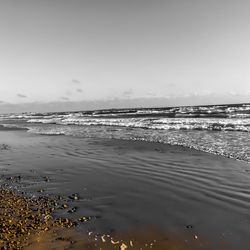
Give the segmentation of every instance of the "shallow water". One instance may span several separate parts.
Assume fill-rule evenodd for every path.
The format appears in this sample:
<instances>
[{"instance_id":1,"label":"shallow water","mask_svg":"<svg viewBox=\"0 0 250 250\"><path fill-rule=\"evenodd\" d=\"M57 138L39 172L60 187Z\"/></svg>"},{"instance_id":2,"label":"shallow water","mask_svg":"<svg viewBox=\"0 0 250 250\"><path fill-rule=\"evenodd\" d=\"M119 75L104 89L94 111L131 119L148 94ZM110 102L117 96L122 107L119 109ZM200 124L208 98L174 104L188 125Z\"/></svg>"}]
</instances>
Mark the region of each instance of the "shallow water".
<instances>
[{"instance_id":1,"label":"shallow water","mask_svg":"<svg viewBox=\"0 0 250 250\"><path fill-rule=\"evenodd\" d=\"M211 249L216 249L219 243L225 242L240 249L247 249L250 244L249 233L250 217L249 213L250 191L250 169L249 164L201 152L183 147L166 145L159 143L149 143L137 141L131 141L68 137L70 136L42 136L29 134L24 131L0 131L1 144L9 145L8 149L0 151L1 181L33 195L41 195L39 191L43 190L43 195L58 194L67 197L74 193L79 193L80 199L70 203L70 207L78 207L74 213L69 213L65 210L60 211L56 214L76 218L83 216L91 216L91 220L81 225L79 230L101 233L120 232L136 228L146 228L153 225L161 229L182 235L186 239L193 239L194 234L206 239L214 245ZM14 181L9 181L8 176L20 176L20 180Z\"/></svg>"},{"instance_id":2,"label":"shallow water","mask_svg":"<svg viewBox=\"0 0 250 250\"><path fill-rule=\"evenodd\" d=\"M68 112L40 113L8 114L4 115L0 115L0 123L7 127L15 127L26 128L31 133L50 135L61 135L74 136L80 138L104 138L108 139L113 138L131 140L137 140L166 143L172 145L180 145L202 151L220 155L248 162L250 162L250 104L233 104L229 105L219 105L188 107L156 108L147 109L143 108L133 109L119 109L88 111Z\"/></svg>"}]
</instances>

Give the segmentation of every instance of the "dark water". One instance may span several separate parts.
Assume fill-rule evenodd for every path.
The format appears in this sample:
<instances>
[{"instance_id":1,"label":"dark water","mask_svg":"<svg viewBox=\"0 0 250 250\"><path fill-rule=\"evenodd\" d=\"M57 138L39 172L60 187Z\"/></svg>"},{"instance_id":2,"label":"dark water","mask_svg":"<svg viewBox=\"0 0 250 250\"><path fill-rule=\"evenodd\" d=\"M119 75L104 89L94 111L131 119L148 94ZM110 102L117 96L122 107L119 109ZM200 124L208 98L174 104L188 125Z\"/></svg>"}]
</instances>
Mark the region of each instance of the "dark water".
<instances>
[{"instance_id":1,"label":"dark water","mask_svg":"<svg viewBox=\"0 0 250 250\"><path fill-rule=\"evenodd\" d=\"M0 123L9 126L27 128L30 133L53 135L66 135L79 137L100 138L113 138L131 140L137 140L166 143L173 145L181 145L203 151L226 156L232 158L250 162L250 104L223 105L183 107L140 109L119 109L88 111L71 112L39 113L9 114L0 116Z\"/></svg>"}]
</instances>

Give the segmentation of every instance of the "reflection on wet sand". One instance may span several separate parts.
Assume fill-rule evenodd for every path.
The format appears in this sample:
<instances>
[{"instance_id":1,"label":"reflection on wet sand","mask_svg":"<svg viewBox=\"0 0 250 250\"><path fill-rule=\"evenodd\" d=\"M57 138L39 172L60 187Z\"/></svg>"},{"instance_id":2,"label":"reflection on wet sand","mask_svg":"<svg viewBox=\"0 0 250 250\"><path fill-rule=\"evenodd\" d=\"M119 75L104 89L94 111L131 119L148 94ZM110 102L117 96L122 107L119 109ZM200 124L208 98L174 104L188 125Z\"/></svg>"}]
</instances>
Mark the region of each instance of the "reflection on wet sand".
<instances>
[{"instance_id":1,"label":"reflection on wet sand","mask_svg":"<svg viewBox=\"0 0 250 250\"><path fill-rule=\"evenodd\" d=\"M178 235L170 232L165 232L152 228L134 230L116 235L109 234L97 235L93 234L90 232L86 235L78 232L76 228L67 229L63 228L52 228L51 230L38 233L29 241L29 246L25 247L25 250L40 249L38 250L67 249L81 250L84 249L92 249L105 250L118 249L122 250L131 249L143 250L144 249L167 250L194 250L198 249L209 250L213 249L210 243L196 235L191 235L187 238L182 235ZM224 244L220 243L219 249L232 249Z\"/></svg>"}]
</instances>

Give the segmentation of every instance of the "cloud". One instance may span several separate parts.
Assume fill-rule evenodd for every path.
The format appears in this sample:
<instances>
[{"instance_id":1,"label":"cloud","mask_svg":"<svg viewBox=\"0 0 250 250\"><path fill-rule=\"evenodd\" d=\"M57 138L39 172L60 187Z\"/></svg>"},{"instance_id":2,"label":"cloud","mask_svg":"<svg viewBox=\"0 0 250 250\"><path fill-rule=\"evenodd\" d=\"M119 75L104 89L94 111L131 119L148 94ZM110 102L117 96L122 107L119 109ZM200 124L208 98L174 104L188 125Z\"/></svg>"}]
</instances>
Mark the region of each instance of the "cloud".
<instances>
[{"instance_id":1,"label":"cloud","mask_svg":"<svg viewBox=\"0 0 250 250\"><path fill-rule=\"evenodd\" d=\"M173 83L171 83L167 85L167 87L172 88L174 88L176 85Z\"/></svg>"},{"instance_id":2,"label":"cloud","mask_svg":"<svg viewBox=\"0 0 250 250\"><path fill-rule=\"evenodd\" d=\"M81 82L80 81L76 79L72 79L72 82L75 84L80 84Z\"/></svg>"},{"instance_id":3,"label":"cloud","mask_svg":"<svg viewBox=\"0 0 250 250\"><path fill-rule=\"evenodd\" d=\"M22 98L27 98L27 96L19 93L18 92L17 97Z\"/></svg>"},{"instance_id":4,"label":"cloud","mask_svg":"<svg viewBox=\"0 0 250 250\"><path fill-rule=\"evenodd\" d=\"M149 92L150 93L146 93L146 96L149 97L157 97L157 94Z\"/></svg>"},{"instance_id":5,"label":"cloud","mask_svg":"<svg viewBox=\"0 0 250 250\"><path fill-rule=\"evenodd\" d=\"M64 96L60 98L65 101L69 101L69 98Z\"/></svg>"},{"instance_id":6,"label":"cloud","mask_svg":"<svg viewBox=\"0 0 250 250\"><path fill-rule=\"evenodd\" d=\"M5 102L0 100L0 104L4 104Z\"/></svg>"},{"instance_id":7,"label":"cloud","mask_svg":"<svg viewBox=\"0 0 250 250\"><path fill-rule=\"evenodd\" d=\"M77 88L76 91L77 92L82 93L83 92L81 88Z\"/></svg>"},{"instance_id":8,"label":"cloud","mask_svg":"<svg viewBox=\"0 0 250 250\"><path fill-rule=\"evenodd\" d=\"M68 90L64 93L68 96L72 95L71 94L71 91Z\"/></svg>"},{"instance_id":9,"label":"cloud","mask_svg":"<svg viewBox=\"0 0 250 250\"><path fill-rule=\"evenodd\" d=\"M131 89L127 89L129 90L125 90L123 93L123 95L125 98L129 98L133 93L133 90Z\"/></svg>"}]
</instances>

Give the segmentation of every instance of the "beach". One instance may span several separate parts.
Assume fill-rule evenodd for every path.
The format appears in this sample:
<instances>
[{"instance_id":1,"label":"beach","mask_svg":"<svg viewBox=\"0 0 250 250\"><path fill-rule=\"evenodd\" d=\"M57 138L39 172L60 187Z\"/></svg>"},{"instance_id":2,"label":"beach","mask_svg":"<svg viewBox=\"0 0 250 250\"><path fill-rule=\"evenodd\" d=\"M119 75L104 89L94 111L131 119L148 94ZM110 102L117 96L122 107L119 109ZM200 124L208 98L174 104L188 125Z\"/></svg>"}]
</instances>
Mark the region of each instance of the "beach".
<instances>
[{"instance_id":1,"label":"beach","mask_svg":"<svg viewBox=\"0 0 250 250\"><path fill-rule=\"evenodd\" d=\"M1 29L0 68L0 250L187 250L250 250L250 31L250 1L242 0L203 1L199 0L122 0L55 0L51 1L33 0L0 0L0 25Z\"/></svg>"},{"instance_id":2,"label":"beach","mask_svg":"<svg viewBox=\"0 0 250 250\"><path fill-rule=\"evenodd\" d=\"M138 239L152 228L159 231L158 235L168 236L180 245L180 249L224 249L221 247L247 249L250 244L249 236L249 210L250 188L249 164L220 156L198 151L184 147L168 145L160 143L112 139L80 138L62 135L58 136L38 135L29 133L25 130L5 129L0 131L1 156L0 160L1 186L27 197L58 197L67 203L66 209L55 209L51 216L55 219L61 217L78 222L74 230L83 235L95 235L102 242L101 235L114 235L118 238L128 238L131 232L138 232ZM87 219L78 220L83 217Z\"/></svg>"}]
</instances>

